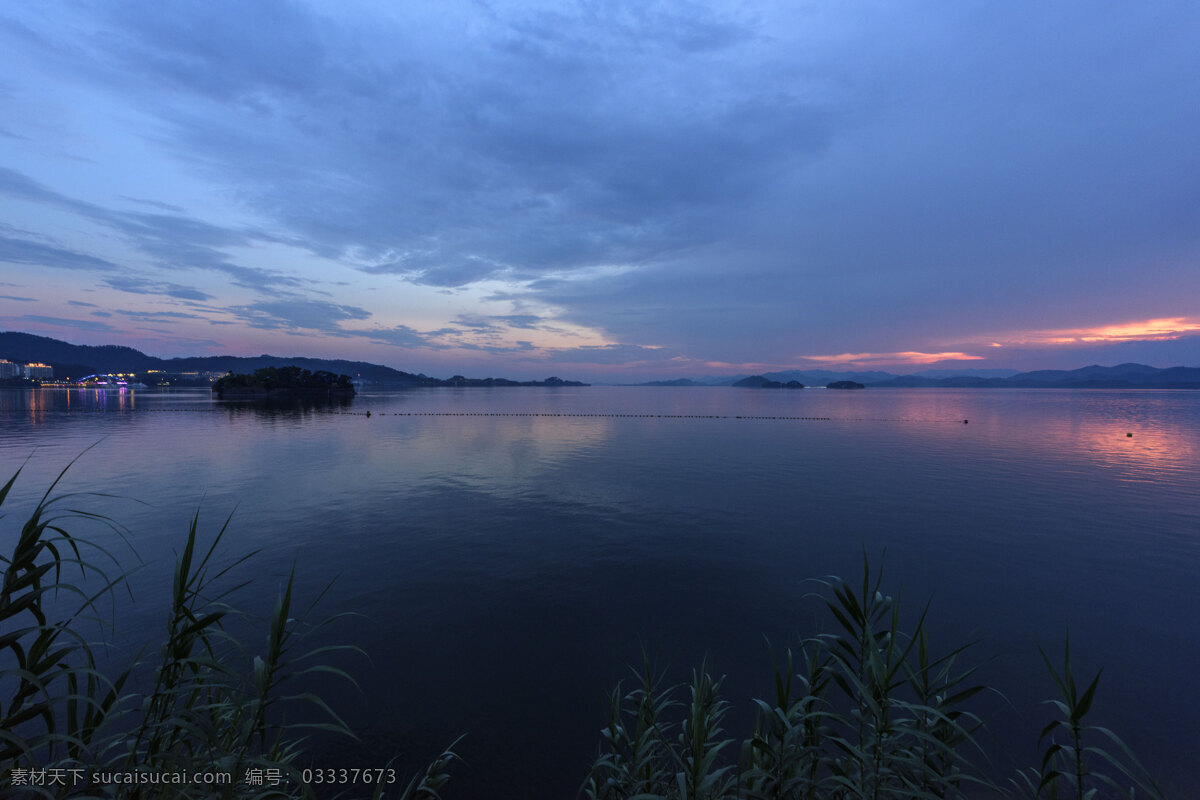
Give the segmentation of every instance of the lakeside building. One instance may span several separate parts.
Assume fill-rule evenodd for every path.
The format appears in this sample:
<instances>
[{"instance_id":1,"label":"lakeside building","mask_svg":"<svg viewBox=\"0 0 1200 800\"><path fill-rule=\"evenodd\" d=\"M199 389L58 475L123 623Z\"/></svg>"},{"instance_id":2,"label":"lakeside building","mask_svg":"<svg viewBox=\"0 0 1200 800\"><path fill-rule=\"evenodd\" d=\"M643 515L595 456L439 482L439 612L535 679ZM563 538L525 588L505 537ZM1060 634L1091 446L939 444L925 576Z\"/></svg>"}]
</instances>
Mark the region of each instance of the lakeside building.
<instances>
[{"instance_id":1,"label":"lakeside building","mask_svg":"<svg viewBox=\"0 0 1200 800\"><path fill-rule=\"evenodd\" d=\"M6 359L0 359L0 380L12 378L47 379L53 378L53 369L50 365L38 362L23 364L12 362Z\"/></svg>"},{"instance_id":2,"label":"lakeside building","mask_svg":"<svg viewBox=\"0 0 1200 800\"><path fill-rule=\"evenodd\" d=\"M50 365L38 362L26 364L22 368L23 376L32 379L52 379L54 376L54 370Z\"/></svg>"}]
</instances>

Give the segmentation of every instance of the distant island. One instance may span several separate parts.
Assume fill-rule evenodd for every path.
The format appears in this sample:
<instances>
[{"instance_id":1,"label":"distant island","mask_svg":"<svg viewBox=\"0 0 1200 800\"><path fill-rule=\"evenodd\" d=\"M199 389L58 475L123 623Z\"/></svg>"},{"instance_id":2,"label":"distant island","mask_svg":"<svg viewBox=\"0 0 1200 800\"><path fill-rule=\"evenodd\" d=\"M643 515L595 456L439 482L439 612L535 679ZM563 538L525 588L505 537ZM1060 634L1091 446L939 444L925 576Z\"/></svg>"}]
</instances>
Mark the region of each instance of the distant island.
<instances>
[{"instance_id":1,"label":"distant island","mask_svg":"<svg viewBox=\"0 0 1200 800\"><path fill-rule=\"evenodd\" d=\"M495 386L500 387L579 387L590 386L588 384L576 381L563 380L557 377L549 377L542 381L524 381L520 382L499 378L471 379L461 376L456 376L439 382L435 385L448 386L489 387Z\"/></svg>"},{"instance_id":2,"label":"distant island","mask_svg":"<svg viewBox=\"0 0 1200 800\"><path fill-rule=\"evenodd\" d=\"M806 388L804 384L796 380L790 380L785 382L773 380L759 375L755 375L740 380L732 384L734 387L743 388L789 389L801 389Z\"/></svg>"},{"instance_id":3,"label":"distant island","mask_svg":"<svg viewBox=\"0 0 1200 800\"><path fill-rule=\"evenodd\" d=\"M705 384L686 378L679 379L651 381L632 385L639 386L664 387L685 387L704 386Z\"/></svg>"},{"instance_id":4,"label":"distant island","mask_svg":"<svg viewBox=\"0 0 1200 800\"><path fill-rule=\"evenodd\" d=\"M801 389L806 388L804 383L794 379L786 381L775 380L761 375L754 375L739 380L733 383L732 387L743 388L784 389ZM841 390L864 389L865 385L856 381L846 380L838 380L826 384L824 388Z\"/></svg>"},{"instance_id":5,"label":"distant island","mask_svg":"<svg viewBox=\"0 0 1200 800\"><path fill-rule=\"evenodd\" d=\"M256 370L250 374L228 374L216 380L210 390L221 399L254 398L273 398L295 396L351 396L355 394L355 389L350 377L344 374L339 375L323 370L314 372L295 366L267 367Z\"/></svg>"}]
</instances>

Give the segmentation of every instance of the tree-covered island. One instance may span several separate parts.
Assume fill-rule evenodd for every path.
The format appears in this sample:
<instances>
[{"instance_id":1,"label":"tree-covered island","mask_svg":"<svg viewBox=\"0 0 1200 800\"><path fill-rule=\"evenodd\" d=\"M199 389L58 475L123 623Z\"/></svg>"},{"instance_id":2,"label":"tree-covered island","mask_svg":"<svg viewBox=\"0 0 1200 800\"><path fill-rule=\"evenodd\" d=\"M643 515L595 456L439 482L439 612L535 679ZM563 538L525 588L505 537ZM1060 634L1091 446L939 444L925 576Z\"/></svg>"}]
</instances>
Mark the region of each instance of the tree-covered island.
<instances>
[{"instance_id":1,"label":"tree-covered island","mask_svg":"<svg viewBox=\"0 0 1200 800\"><path fill-rule=\"evenodd\" d=\"M272 397L299 395L349 396L356 392L350 377L344 374L338 375L322 369L314 372L295 366L274 367L270 366L256 370L250 374L227 374L213 383L211 391L221 398Z\"/></svg>"}]
</instances>

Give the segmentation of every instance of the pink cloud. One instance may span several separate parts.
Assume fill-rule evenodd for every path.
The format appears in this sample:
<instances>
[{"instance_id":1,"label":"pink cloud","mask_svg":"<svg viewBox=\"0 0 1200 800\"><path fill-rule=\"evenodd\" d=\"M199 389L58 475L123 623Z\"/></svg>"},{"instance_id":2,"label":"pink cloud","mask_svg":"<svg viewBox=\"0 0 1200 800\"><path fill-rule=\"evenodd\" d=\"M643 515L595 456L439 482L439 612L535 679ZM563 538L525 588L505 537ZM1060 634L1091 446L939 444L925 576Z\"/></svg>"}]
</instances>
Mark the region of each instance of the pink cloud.
<instances>
[{"instance_id":1,"label":"pink cloud","mask_svg":"<svg viewBox=\"0 0 1200 800\"><path fill-rule=\"evenodd\" d=\"M1137 341L1163 341L1177 339L1200 331L1200 318L1190 317L1171 317L1118 323L1085 328L1021 331L1011 332L997 337L1010 344L1035 345L1063 345Z\"/></svg>"},{"instance_id":2,"label":"pink cloud","mask_svg":"<svg viewBox=\"0 0 1200 800\"><path fill-rule=\"evenodd\" d=\"M972 355L961 352L949 352L927 353L916 351L904 351L887 353L847 353L832 355L802 356L807 360L823 364L859 367L897 365L925 365L943 361L982 360L982 356Z\"/></svg>"}]
</instances>

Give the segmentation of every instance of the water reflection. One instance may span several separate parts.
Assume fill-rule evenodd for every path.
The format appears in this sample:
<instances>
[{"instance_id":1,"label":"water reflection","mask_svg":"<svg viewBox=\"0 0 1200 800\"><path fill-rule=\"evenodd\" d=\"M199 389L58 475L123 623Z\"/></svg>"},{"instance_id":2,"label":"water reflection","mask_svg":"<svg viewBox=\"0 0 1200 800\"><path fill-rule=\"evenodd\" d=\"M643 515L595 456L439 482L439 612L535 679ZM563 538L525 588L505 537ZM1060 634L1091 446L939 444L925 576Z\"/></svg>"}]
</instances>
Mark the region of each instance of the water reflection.
<instances>
[{"instance_id":1,"label":"water reflection","mask_svg":"<svg viewBox=\"0 0 1200 800\"><path fill-rule=\"evenodd\" d=\"M960 406L955 410L971 415L970 436L983 435L982 443L1007 459L1037 459L1067 470L1100 468L1114 471L1130 480L1167 480L1190 471L1200 455L1200 394L1194 392L1148 391L1101 391L1081 392L1037 390L1006 398L1004 393L984 393L976 407Z\"/></svg>"},{"instance_id":2,"label":"water reflection","mask_svg":"<svg viewBox=\"0 0 1200 800\"><path fill-rule=\"evenodd\" d=\"M82 408L94 407L98 410L111 411L133 411L135 406L135 393L127 388L113 389L81 387L74 392ZM70 394L68 390L68 402L70 402Z\"/></svg>"},{"instance_id":3,"label":"water reflection","mask_svg":"<svg viewBox=\"0 0 1200 800\"><path fill-rule=\"evenodd\" d=\"M494 492L526 489L529 478L534 474L558 468L564 461L601 447L612 436L613 420L604 418L510 417L424 417L412 419L383 417L372 421L380 444L391 444L399 449L373 447L368 461L384 475L412 480L451 481Z\"/></svg>"},{"instance_id":4,"label":"water reflection","mask_svg":"<svg viewBox=\"0 0 1200 800\"><path fill-rule=\"evenodd\" d=\"M0 388L0 413L17 415L27 413L30 421L35 423L40 422L46 411L46 404L42 390L19 388Z\"/></svg>"},{"instance_id":5,"label":"water reflection","mask_svg":"<svg viewBox=\"0 0 1200 800\"><path fill-rule=\"evenodd\" d=\"M370 436L402 437L410 457L375 466L382 471L406 470L405 463L428 465L432 472L474 481L522 473L521 462L560 461L567 454L600 446L630 415L651 415L666 430L683 425L691 436L703 434L678 417L706 419L709 426L773 425L781 435L798 426L824 425L849 431L858 430L904 446L913 438L945 453L984 447L1007 458L1040 458L1073 469L1089 464L1118 471L1130 480L1152 480L1185 472L1200 458L1200 393L1171 391L965 390L905 390L772 392L763 390L594 387L559 391L458 389L366 393L353 398L252 401L214 401L207 392L138 392L74 388L0 389L0 426L44 425L56 417L114 413L144 422L163 411L212 412L236 426L253 421L292 428L316 423L331 424L338 416L374 414ZM478 453L467 469L449 467L450 452ZM370 453L370 441L358 441L348 427L337 434L352 436L351 453ZM404 414L433 415L412 417L405 425Z\"/></svg>"},{"instance_id":6,"label":"water reflection","mask_svg":"<svg viewBox=\"0 0 1200 800\"><path fill-rule=\"evenodd\" d=\"M28 412L32 421L40 422L48 413L78 411L133 411L136 406L136 393L130 389L111 389L65 386L61 387L19 388L0 389L0 413Z\"/></svg>"},{"instance_id":7,"label":"water reflection","mask_svg":"<svg viewBox=\"0 0 1200 800\"><path fill-rule=\"evenodd\" d=\"M1012 654L1013 672L1041 674L1033 641L1053 642L1067 617L1081 653L1128 677L1142 659L1154 665L1154 681L1138 681L1139 707L1158 709L1163 732L1187 731L1186 708L1169 701L1186 687L1186 666L1197 661L1197 615L1180 613L1179 597L1191 598L1200 555L1195 538L1200 480L1188 466L1200 455L1200 393L937 390L775 392L731 389L632 389L599 387L566 391L449 389L367 394L333 403L215 403L207 393L141 393L122 410L120 397L68 392L0 393L0 435L40 450L22 480L43 487L72 456L104 437L67 477L65 488L114 492L154 504L120 510L149 566L137 574L147 609L169 588L171 549L199 503L209 530L235 508L233 554L259 548L249 605L269 608L295 562L301 588L323 587L333 573L347 576L330 595L331 611L359 610L367 620L352 640L369 651L379 667L361 672L373 705L362 715L423 733L446 723L477 736L478 774L512 786L532 765L479 752L518 729L542 762L585 763L595 744L596 717L578 711L621 676L626 655L636 660L644 635L667 634L660 654L686 664L692 649L709 653L732 675L759 674L764 632L783 640L810 623L796 612L808 576L853 570L865 546L872 554L889 546L888 569L916 595L936 589L939 609L965 632L985 620L992 647ZM563 709L555 724L512 725L530 707ZM497 675L526 676L497 693L478 677L481 662ZM1137 740L1138 708L1112 720ZM579 777L568 765L561 780L565 797ZM0 457L24 458L29 450L5 446Z\"/></svg>"},{"instance_id":8,"label":"water reflection","mask_svg":"<svg viewBox=\"0 0 1200 800\"><path fill-rule=\"evenodd\" d=\"M308 418L321 413L342 413L353 409L354 396L336 396L324 397L299 396L288 398L276 398L221 400L214 401L217 408L228 413L230 418L236 418L248 413L262 420L272 420L283 419L292 420Z\"/></svg>"},{"instance_id":9,"label":"water reflection","mask_svg":"<svg viewBox=\"0 0 1200 800\"><path fill-rule=\"evenodd\" d=\"M1099 465L1118 469L1135 478L1153 480L1194 468L1200 455L1196 439L1186 435L1177 428L1137 426L1136 432L1129 430L1134 427L1126 421L1081 426L1071 431L1069 439L1063 436L1062 446L1075 448L1080 455L1085 455Z\"/></svg>"}]
</instances>

